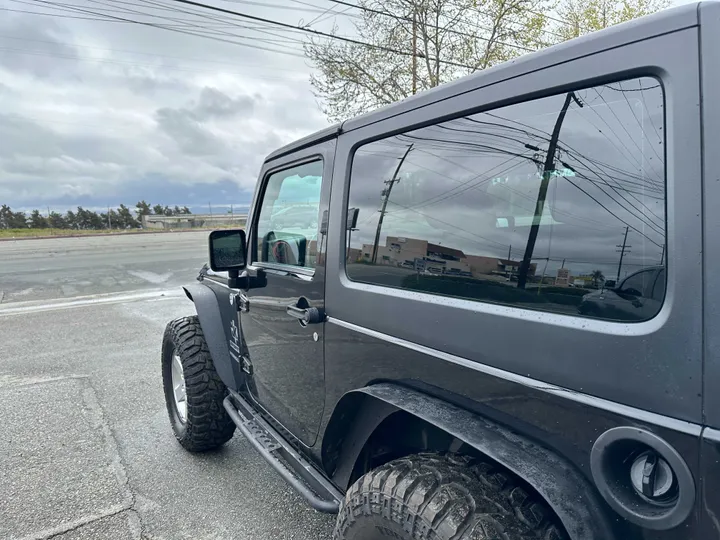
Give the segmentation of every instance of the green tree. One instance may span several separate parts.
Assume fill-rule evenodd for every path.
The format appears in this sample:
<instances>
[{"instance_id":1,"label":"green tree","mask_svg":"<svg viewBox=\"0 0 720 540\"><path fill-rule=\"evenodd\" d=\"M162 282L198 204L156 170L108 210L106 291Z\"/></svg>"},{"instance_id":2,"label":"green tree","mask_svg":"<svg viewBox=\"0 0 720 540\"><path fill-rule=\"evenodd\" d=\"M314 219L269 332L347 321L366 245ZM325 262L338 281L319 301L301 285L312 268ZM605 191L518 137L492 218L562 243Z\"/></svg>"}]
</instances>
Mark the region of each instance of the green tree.
<instances>
[{"instance_id":1,"label":"green tree","mask_svg":"<svg viewBox=\"0 0 720 540\"><path fill-rule=\"evenodd\" d=\"M600 283L605 281L605 277L602 271L600 270L594 270L591 274L592 283L595 288L598 288Z\"/></svg>"},{"instance_id":2,"label":"green tree","mask_svg":"<svg viewBox=\"0 0 720 540\"><path fill-rule=\"evenodd\" d=\"M158 204L157 204L153 206L153 214L158 215L164 215L164 211L165 209L162 205Z\"/></svg>"},{"instance_id":3,"label":"green tree","mask_svg":"<svg viewBox=\"0 0 720 540\"><path fill-rule=\"evenodd\" d=\"M427 89L573 37L656 11L665 5L668 0L624 0L620 3L603 0L525 0L356 0L360 9L353 21L356 35L371 46L334 40L313 39L305 45L305 54L319 72L310 78L315 94L320 100L325 114L331 121L339 121L406 98L418 91ZM557 20L561 18L571 22L558 24Z\"/></svg>"},{"instance_id":4,"label":"green tree","mask_svg":"<svg viewBox=\"0 0 720 540\"><path fill-rule=\"evenodd\" d=\"M4 229L8 229L10 226L10 217L12 213L11 208L4 204L0 208L0 228Z\"/></svg>"},{"instance_id":5,"label":"green tree","mask_svg":"<svg viewBox=\"0 0 720 540\"><path fill-rule=\"evenodd\" d=\"M48 223L51 228L58 229L67 229L67 223L64 217L60 214L54 211L50 213L48 219Z\"/></svg>"},{"instance_id":6,"label":"green tree","mask_svg":"<svg viewBox=\"0 0 720 540\"><path fill-rule=\"evenodd\" d=\"M122 204L118 207L117 217L120 228L126 229L129 228L136 228L140 226L139 222L133 215L129 208Z\"/></svg>"},{"instance_id":7,"label":"green tree","mask_svg":"<svg viewBox=\"0 0 720 540\"><path fill-rule=\"evenodd\" d=\"M72 211L70 210L66 212L65 219L64 217L68 229L78 229L78 222L76 214Z\"/></svg>"},{"instance_id":8,"label":"green tree","mask_svg":"<svg viewBox=\"0 0 720 540\"><path fill-rule=\"evenodd\" d=\"M185 206L181 209L180 213L186 215L188 215L192 214L191 210L186 206Z\"/></svg>"},{"instance_id":9,"label":"green tree","mask_svg":"<svg viewBox=\"0 0 720 540\"><path fill-rule=\"evenodd\" d=\"M46 217L42 216L39 210L35 209L31 213L29 220L30 227L37 229L43 229L48 227L48 221Z\"/></svg>"},{"instance_id":10,"label":"green tree","mask_svg":"<svg viewBox=\"0 0 720 540\"><path fill-rule=\"evenodd\" d=\"M148 215L152 214L152 210L150 206L145 200L141 200L140 202L136 203L136 212L138 216Z\"/></svg>"},{"instance_id":11,"label":"green tree","mask_svg":"<svg viewBox=\"0 0 720 540\"><path fill-rule=\"evenodd\" d=\"M78 206L76 216L76 222L77 228L84 230L94 230L103 228L100 217L94 212Z\"/></svg>"}]
</instances>

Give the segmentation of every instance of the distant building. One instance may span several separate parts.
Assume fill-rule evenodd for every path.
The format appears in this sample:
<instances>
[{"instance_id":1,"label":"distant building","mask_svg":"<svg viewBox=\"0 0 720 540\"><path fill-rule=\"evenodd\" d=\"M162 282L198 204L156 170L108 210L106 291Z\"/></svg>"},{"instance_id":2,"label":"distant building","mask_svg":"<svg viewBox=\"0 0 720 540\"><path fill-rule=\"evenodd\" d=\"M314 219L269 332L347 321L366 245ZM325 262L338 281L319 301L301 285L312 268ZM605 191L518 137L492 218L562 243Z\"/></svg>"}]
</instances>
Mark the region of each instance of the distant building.
<instances>
[{"instance_id":1,"label":"distant building","mask_svg":"<svg viewBox=\"0 0 720 540\"><path fill-rule=\"evenodd\" d=\"M382 264L420 270L425 273L487 278L493 275L497 280L516 281L520 262L501 258L472 255L466 255L463 251L422 240L412 238L387 236L384 244L377 247L377 264ZM359 259L368 262L372 260L373 244L363 244ZM528 273L528 277L534 277L537 264L531 263Z\"/></svg>"},{"instance_id":2,"label":"distant building","mask_svg":"<svg viewBox=\"0 0 720 540\"><path fill-rule=\"evenodd\" d=\"M184 214L182 215L169 216L157 215L145 215L141 216L142 227L149 229L176 229L199 228L212 228L218 226L236 225L238 227L244 227L248 216L244 214Z\"/></svg>"}]
</instances>

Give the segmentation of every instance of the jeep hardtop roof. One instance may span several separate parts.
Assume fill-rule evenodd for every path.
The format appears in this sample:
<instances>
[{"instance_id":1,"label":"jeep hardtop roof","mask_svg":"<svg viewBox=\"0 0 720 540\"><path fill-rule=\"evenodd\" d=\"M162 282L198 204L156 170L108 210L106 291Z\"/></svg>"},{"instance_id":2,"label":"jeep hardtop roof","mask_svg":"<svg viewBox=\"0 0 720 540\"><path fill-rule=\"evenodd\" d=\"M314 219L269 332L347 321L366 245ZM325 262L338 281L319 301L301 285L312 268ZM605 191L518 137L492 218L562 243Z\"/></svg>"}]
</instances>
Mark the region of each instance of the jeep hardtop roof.
<instances>
[{"instance_id":1,"label":"jeep hardtop roof","mask_svg":"<svg viewBox=\"0 0 720 540\"><path fill-rule=\"evenodd\" d=\"M663 10L654 14L630 21L531 53L422 92L398 102L334 125L293 142L271 153L265 160L270 161L297 150L334 138L342 132L347 132L434 103L450 99L461 94L542 69L603 51L664 34L699 25L701 7L720 11L720 2L697 2L670 9Z\"/></svg>"}]
</instances>

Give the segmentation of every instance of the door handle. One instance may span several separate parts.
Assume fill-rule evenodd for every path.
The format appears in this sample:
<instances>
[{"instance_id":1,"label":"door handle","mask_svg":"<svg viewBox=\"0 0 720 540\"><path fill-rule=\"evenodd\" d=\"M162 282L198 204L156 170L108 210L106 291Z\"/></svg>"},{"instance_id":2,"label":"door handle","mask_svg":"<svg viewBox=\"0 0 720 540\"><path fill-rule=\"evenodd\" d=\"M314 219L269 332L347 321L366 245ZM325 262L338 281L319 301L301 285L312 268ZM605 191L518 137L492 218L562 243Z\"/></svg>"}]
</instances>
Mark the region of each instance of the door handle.
<instances>
[{"instance_id":1,"label":"door handle","mask_svg":"<svg viewBox=\"0 0 720 540\"><path fill-rule=\"evenodd\" d=\"M288 315L298 319L301 323L308 324L317 324L323 322L325 319L324 311L314 307L302 308L292 304L287 306L286 311Z\"/></svg>"}]
</instances>

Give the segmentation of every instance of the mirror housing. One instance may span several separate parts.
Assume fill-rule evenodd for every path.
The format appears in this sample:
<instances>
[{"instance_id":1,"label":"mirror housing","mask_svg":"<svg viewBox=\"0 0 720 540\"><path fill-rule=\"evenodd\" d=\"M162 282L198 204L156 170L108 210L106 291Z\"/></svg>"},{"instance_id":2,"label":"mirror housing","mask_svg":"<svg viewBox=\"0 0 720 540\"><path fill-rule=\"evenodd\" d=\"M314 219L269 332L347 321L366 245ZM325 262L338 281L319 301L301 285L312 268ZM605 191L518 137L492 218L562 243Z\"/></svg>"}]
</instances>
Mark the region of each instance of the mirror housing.
<instances>
[{"instance_id":1,"label":"mirror housing","mask_svg":"<svg viewBox=\"0 0 720 540\"><path fill-rule=\"evenodd\" d=\"M218 272L226 271L235 273L235 274L246 267L246 237L244 229L227 229L212 231L209 236L209 265L212 270Z\"/></svg>"}]
</instances>

